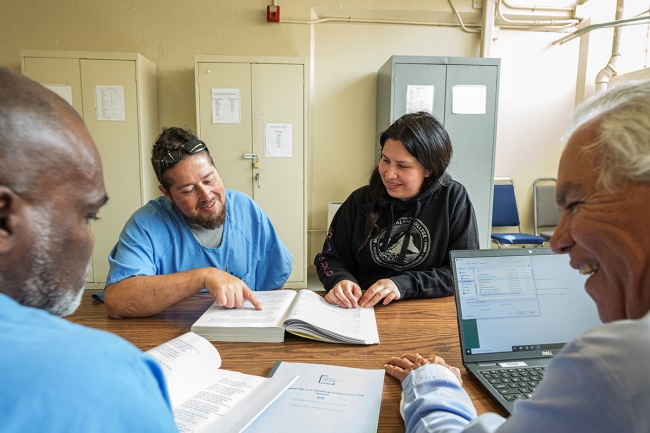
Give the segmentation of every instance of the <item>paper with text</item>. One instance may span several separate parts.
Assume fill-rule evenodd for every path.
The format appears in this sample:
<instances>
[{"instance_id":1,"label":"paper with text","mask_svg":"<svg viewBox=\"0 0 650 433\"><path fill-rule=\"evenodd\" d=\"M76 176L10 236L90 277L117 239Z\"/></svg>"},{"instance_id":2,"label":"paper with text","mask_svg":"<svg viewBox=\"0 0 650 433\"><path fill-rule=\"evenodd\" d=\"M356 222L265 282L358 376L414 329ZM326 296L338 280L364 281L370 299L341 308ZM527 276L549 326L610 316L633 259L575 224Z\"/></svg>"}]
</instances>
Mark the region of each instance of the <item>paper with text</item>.
<instances>
[{"instance_id":1,"label":"paper with text","mask_svg":"<svg viewBox=\"0 0 650 433\"><path fill-rule=\"evenodd\" d=\"M246 429L245 433L259 433L273 431L288 433L308 432L313 433L325 432L354 433L376 432L378 421L385 373L383 369L371 370L316 364L281 362L273 374L273 378L298 375L298 380Z\"/></svg>"},{"instance_id":2,"label":"paper with text","mask_svg":"<svg viewBox=\"0 0 650 433\"><path fill-rule=\"evenodd\" d=\"M96 117L98 121L125 121L125 109L124 86L110 85L95 85L95 101Z\"/></svg>"},{"instance_id":3,"label":"paper with text","mask_svg":"<svg viewBox=\"0 0 650 433\"><path fill-rule=\"evenodd\" d=\"M297 377L267 378L219 369L221 359L218 352L211 343L196 334L190 332L146 352L160 364L167 381L175 422L180 433L197 433L215 430L222 432L240 432L249 424L294 381ZM241 407L235 407L239 402Z\"/></svg>"},{"instance_id":4,"label":"paper with text","mask_svg":"<svg viewBox=\"0 0 650 433\"><path fill-rule=\"evenodd\" d=\"M237 124L241 123L240 92L239 88L211 88L212 122L214 124L222 123L231 124Z\"/></svg>"},{"instance_id":5,"label":"paper with text","mask_svg":"<svg viewBox=\"0 0 650 433\"><path fill-rule=\"evenodd\" d=\"M413 113L423 111L433 114L434 102L434 85L407 85L406 99L406 113Z\"/></svg>"},{"instance_id":6,"label":"paper with text","mask_svg":"<svg viewBox=\"0 0 650 433\"><path fill-rule=\"evenodd\" d=\"M195 325L206 326L214 325L224 327L255 327L282 326L285 314L289 306L296 296L296 292L292 290L274 290L263 292L255 292L255 296L263 304L263 310L256 310L249 301L245 301L241 308L227 308L216 305L216 302L211 306Z\"/></svg>"},{"instance_id":7,"label":"paper with text","mask_svg":"<svg viewBox=\"0 0 650 433\"><path fill-rule=\"evenodd\" d=\"M292 157L292 123L265 123L265 157Z\"/></svg>"},{"instance_id":8,"label":"paper with text","mask_svg":"<svg viewBox=\"0 0 650 433\"><path fill-rule=\"evenodd\" d=\"M300 290L294 304L287 314L287 321L301 320L308 323L312 326L350 338L366 340L366 344L379 343L374 314L374 309L361 307L346 309L329 303L321 296L309 290Z\"/></svg>"}]
</instances>

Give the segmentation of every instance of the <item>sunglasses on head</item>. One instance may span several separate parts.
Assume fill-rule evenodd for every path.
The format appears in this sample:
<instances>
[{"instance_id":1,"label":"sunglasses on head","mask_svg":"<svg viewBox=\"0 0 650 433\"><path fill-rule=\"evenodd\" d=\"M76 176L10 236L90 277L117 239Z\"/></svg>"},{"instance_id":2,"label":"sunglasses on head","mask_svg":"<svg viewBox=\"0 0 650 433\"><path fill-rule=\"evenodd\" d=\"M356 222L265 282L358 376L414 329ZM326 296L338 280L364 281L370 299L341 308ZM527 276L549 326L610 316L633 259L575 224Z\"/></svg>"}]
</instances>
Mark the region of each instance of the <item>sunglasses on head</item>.
<instances>
[{"instance_id":1,"label":"sunglasses on head","mask_svg":"<svg viewBox=\"0 0 650 433\"><path fill-rule=\"evenodd\" d=\"M166 152L158 163L158 176L161 181L162 178L162 171L173 165L179 161L181 156L181 153L184 152L191 155L208 149L205 143L198 139L196 140L191 140L172 150Z\"/></svg>"}]
</instances>

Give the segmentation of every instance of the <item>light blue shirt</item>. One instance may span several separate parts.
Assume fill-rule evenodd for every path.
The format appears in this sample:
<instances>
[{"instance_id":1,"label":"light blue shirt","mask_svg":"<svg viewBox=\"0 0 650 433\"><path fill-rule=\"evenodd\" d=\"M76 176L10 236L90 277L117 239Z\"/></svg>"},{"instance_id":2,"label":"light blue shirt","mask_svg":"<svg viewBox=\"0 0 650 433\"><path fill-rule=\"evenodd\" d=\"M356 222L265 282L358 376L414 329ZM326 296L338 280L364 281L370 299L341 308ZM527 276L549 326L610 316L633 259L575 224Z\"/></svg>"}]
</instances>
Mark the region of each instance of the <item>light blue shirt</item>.
<instances>
[{"instance_id":1,"label":"light blue shirt","mask_svg":"<svg viewBox=\"0 0 650 433\"><path fill-rule=\"evenodd\" d=\"M469 397L449 370L441 366L428 364L411 372L403 382L403 415L407 432L500 432L555 433L646 432L650 432L650 366L648 359L650 352L650 312L643 319L613 322L593 329L565 347L548 365L544 378L530 400L517 400L513 413L507 420L493 413L477 416Z\"/></svg>"},{"instance_id":2,"label":"light blue shirt","mask_svg":"<svg viewBox=\"0 0 650 433\"><path fill-rule=\"evenodd\" d=\"M7 296L0 294L0 432L60 432L64 433L121 432L177 432L169 402L165 382L160 368L154 360L115 335L74 324L38 309L23 306Z\"/></svg>"},{"instance_id":3,"label":"light blue shirt","mask_svg":"<svg viewBox=\"0 0 650 433\"><path fill-rule=\"evenodd\" d=\"M205 247L197 240L181 213L164 197L152 200L133 214L124 227L118 242L109 255L110 270L107 279L106 286L133 276L165 275L203 267L213 267L227 271L243 281L251 290L258 291L272 290L283 286L291 273L292 265L291 255L276 233L267 215L246 194L226 189L226 217L221 245L216 248Z\"/></svg>"}]
</instances>

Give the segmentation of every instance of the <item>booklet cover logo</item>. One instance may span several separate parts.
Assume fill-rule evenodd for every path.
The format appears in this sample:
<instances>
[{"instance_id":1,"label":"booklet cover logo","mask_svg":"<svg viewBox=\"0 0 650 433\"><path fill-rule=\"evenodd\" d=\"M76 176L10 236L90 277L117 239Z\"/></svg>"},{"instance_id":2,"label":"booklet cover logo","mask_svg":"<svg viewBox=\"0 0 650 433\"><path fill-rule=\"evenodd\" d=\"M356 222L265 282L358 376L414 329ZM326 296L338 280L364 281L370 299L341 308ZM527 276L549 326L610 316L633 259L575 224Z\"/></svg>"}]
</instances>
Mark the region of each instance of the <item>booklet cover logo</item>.
<instances>
[{"instance_id":1,"label":"booklet cover logo","mask_svg":"<svg viewBox=\"0 0 650 433\"><path fill-rule=\"evenodd\" d=\"M327 375L321 375L319 381L317 381L321 384L334 385L340 380L336 379L335 379Z\"/></svg>"}]
</instances>

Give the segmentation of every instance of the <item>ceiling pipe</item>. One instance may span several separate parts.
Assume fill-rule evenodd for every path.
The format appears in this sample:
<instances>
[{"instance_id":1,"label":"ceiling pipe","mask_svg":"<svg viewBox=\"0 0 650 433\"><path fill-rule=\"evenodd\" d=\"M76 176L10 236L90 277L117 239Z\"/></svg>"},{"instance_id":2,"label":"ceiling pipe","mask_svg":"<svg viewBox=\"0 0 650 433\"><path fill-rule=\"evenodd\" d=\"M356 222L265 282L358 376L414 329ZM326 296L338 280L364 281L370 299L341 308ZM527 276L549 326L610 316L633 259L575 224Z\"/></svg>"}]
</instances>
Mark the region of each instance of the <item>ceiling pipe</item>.
<instances>
[{"instance_id":1,"label":"ceiling pipe","mask_svg":"<svg viewBox=\"0 0 650 433\"><path fill-rule=\"evenodd\" d=\"M477 33L482 31L479 29L470 29L466 28L461 18L461 17L452 1L453 0L448 0L448 4L449 3L459 22L463 31L470 33Z\"/></svg>"},{"instance_id":2,"label":"ceiling pipe","mask_svg":"<svg viewBox=\"0 0 650 433\"><path fill-rule=\"evenodd\" d=\"M495 12L495 0L483 0L482 22L482 26L480 46L480 57L485 58L491 57L494 30Z\"/></svg>"},{"instance_id":3,"label":"ceiling pipe","mask_svg":"<svg viewBox=\"0 0 650 433\"><path fill-rule=\"evenodd\" d=\"M513 5L509 4L506 0L502 0L504 5L510 9L529 10L536 11L540 10L541 11L547 11L570 12L574 12L575 8L568 8L570 7L563 8L557 7L537 6L533 5L529 6L525 5Z\"/></svg>"},{"instance_id":4,"label":"ceiling pipe","mask_svg":"<svg viewBox=\"0 0 650 433\"><path fill-rule=\"evenodd\" d=\"M621 27L631 25L635 25L644 24L645 21L650 21L650 16L645 16L643 17L638 17L627 19L618 20L604 23L596 24L584 27L583 28L553 42L552 41L552 45L560 44L561 45L571 40L581 36L592 31L599 29L613 27Z\"/></svg>"},{"instance_id":5,"label":"ceiling pipe","mask_svg":"<svg viewBox=\"0 0 650 433\"><path fill-rule=\"evenodd\" d=\"M411 25L424 26L430 26L443 27L447 26L452 27L459 27L459 23L436 22L414 21L381 20L379 19L358 19L350 17L348 18L325 18L314 20L288 20L282 19L280 23L303 24L316 24L330 22L358 23L379 24ZM474 27L474 24L469 25Z\"/></svg>"},{"instance_id":6,"label":"ceiling pipe","mask_svg":"<svg viewBox=\"0 0 650 433\"><path fill-rule=\"evenodd\" d=\"M597 92L601 92L607 89L611 77L617 74L616 64L621 55L620 52L620 47L622 28L620 27L615 27L612 44L612 53L608 63L597 75L595 81L596 86L595 91ZM615 19L617 21L622 19L624 11L624 0L617 0L616 14Z\"/></svg>"},{"instance_id":7,"label":"ceiling pipe","mask_svg":"<svg viewBox=\"0 0 650 433\"><path fill-rule=\"evenodd\" d=\"M571 25L575 25L579 24L579 20L575 19L555 20L510 20L505 18L501 10L501 5L503 2L503 0L499 0L496 4L496 10L497 14L501 21L509 24L533 26L556 26Z\"/></svg>"},{"instance_id":8,"label":"ceiling pipe","mask_svg":"<svg viewBox=\"0 0 650 433\"><path fill-rule=\"evenodd\" d=\"M482 32L479 24L473 22L470 24L465 24L462 20L452 1L448 0L458 20L458 23L444 22L410 21L375 19L355 18L351 17L323 18L312 20L301 20L281 19L280 23L293 24L309 24L309 25L332 22L353 23L382 24L407 25L447 27L460 27L467 32ZM499 8L499 0L493 0L487 3L487 9L495 10L503 22L499 27L504 29L525 30L564 31L580 22L576 19L554 20L530 20L520 21L510 20L504 17ZM493 12L483 13L482 18L483 23L487 20L492 22L492 27L488 30L492 33L489 39L491 45L494 33L494 11ZM481 50L485 52L490 50L486 43L482 43Z\"/></svg>"}]
</instances>

